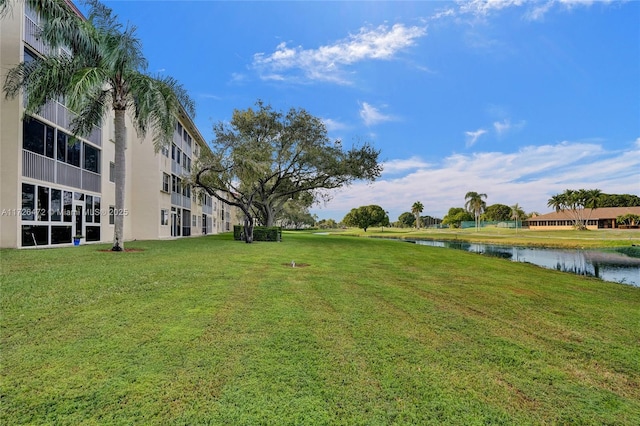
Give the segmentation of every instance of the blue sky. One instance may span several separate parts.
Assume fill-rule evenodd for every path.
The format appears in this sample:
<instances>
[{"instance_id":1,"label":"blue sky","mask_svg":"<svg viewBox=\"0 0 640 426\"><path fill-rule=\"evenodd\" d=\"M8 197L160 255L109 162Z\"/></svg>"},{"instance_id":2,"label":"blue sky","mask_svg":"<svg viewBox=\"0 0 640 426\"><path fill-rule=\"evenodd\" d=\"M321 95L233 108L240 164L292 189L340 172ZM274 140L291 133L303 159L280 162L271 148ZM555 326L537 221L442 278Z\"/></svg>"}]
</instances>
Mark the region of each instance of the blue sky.
<instances>
[{"instance_id":1,"label":"blue sky","mask_svg":"<svg viewBox=\"0 0 640 426\"><path fill-rule=\"evenodd\" d=\"M547 199L567 189L597 188L606 193L640 193L640 2L494 0L463 2L330 2L316 1L264 2L168 1L105 1L124 23L135 25L149 63L149 72L177 77L197 103L196 124L207 141L213 139L212 123L229 120L234 109L247 109L260 99L281 111L299 107L324 120L331 138L341 139L344 146L367 140L380 150L385 167L382 177L373 184L359 183L333 193L333 200L311 210L320 217L341 220L351 208L375 203L387 210L392 221L418 200L425 204L423 215L444 216L450 207L463 207L468 190L487 194L487 204L518 204L527 212L548 212Z\"/></svg>"}]
</instances>

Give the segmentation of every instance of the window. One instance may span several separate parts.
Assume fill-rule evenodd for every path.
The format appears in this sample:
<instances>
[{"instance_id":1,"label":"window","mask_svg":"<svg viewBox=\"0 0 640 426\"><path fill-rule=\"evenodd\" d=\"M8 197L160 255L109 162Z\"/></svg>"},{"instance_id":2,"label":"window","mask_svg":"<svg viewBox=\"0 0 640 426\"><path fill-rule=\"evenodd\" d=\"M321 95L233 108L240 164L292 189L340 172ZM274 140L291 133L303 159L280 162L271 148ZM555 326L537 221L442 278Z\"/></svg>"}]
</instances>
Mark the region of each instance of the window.
<instances>
[{"instance_id":1,"label":"window","mask_svg":"<svg viewBox=\"0 0 640 426\"><path fill-rule=\"evenodd\" d=\"M58 161L65 162L66 156L67 135L64 133L58 130L57 135L57 153L56 157Z\"/></svg>"},{"instance_id":2,"label":"window","mask_svg":"<svg viewBox=\"0 0 640 426\"><path fill-rule=\"evenodd\" d=\"M162 191L165 192L169 193L170 191L170 177L167 173L163 173L162 187Z\"/></svg>"},{"instance_id":3,"label":"window","mask_svg":"<svg viewBox=\"0 0 640 426\"><path fill-rule=\"evenodd\" d=\"M37 203L38 207L37 212L37 220L42 221L49 221L49 188L47 187L38 186L38 196Z\"/></svg>"},{"instance_id":4,"label":"window","mask_svg":"<svg viewBox=\"0 0 640 426\"><path fill-rule=\"evenodd\" d=\"M54 158L54 147L55 143L54 134L54 130L53 128L49 126L45 126L45 155L50 158Z\"/></svg>"},{"instance_id":5,"label":"window","mask_svg":"<svg viewBox=\"0 0 640 426\"><path fill-rule=\"evenodd\" d=\"M24 51L24 62L27 63L31 62L36 60L37 55L29 50L25 48Z\"/></svg>"},{"instance_id":6,"label":"window","mask_svg":"<svg viewBox=\"0 0 640 426\"><path fill-rule=\"evenodd\" d=\"M54 129L33 118L27 118L23 120L23 149L42 155L45 155L50 158L53 158L54 154Z\"/></svg>"},{"instance_id":7,"label":"window","mask_svg":"<svg viewBox=\"0 0 640 426\"><path fill-rule=\"evenodd\" d=\"M110 162L109 169L109 181L111 182L115 182L115 164L114 162Z\"/></svg>"},{"instance_id":8,"label":"window","mask_svg":"<svg viewBox=\"0 0 640 426\"><path fill-rule=\"evenodd\" d=\"M109 223L110 225L114 225L115 223L115 206L109 206Z\"/></svg>"},{"instance_id":9,"label":"window","mask_svg":"<svg viewBox=\"0 0 640 426\"><path fill-rule=\"evenodd\" d=\"M177 177L172 175L172 191L175 193L181 194L183 190L182 189L182 181L181 179Z\"/></svg>"},{"instance_id":10,"label":"window","mask_svg":"<svg viewBox=\"0 0 640 426\"><path fill-rule=\"evenodd\" d=\"M101 214L100 210L101 206L101 198L96 196L93 197L94 203L94 212L93 210L94 216L94 223L100 223L100 218Z\"/></svg>"},{"instance_id":11,"label":"window","mask_svg":"<svg viewBox=\"0 0 640 426\"><path fill-rule=\"evenodd\" d=\"M64 191L63 194L63 221L66 222L72 222L72 218L73 214L72 209L73 193L69 191Z\"/></svg>"},{"instance_id":12,"label":"window","mask_svg":"<svg viewBox=\"0 0 640 426\"><path fill-rule=\"evenodd\" d=\"M86 194L85 201L85 219L86 223L93 223L93 196L87 195Z\"/></svg>"},{"instance_id":13,"label":"window","mask_svg":"<svg viewBox=\"0 0 640 426\"><path fill-rule=\"evenodd\" d=\"M67 144L67 156L66 163L70 164L77 167L80 167L80 162L81 144L77 139L75 142Z\"/></svg>"},{"instance_id":14,"label":"window","mask_svg":"<svg viewBox=\"0 0 640 426\"><path fill-rule=\"evenodd\" d=\"M169 149L167 145L163 145L161 149L162 155L163 155L168 158L169 156Z\"/></svg>"},{"instance_id":15,"label":"window","mask_svg":"<svg viewBox=\"0 0 640 426\"><path fill-rule=\"evenodd\" d=\"M35 185L33 185L22 183L22 220L35 220Z\"/></svg>"},{"instance_id":16,"label":"window","mask_svg":"<svg viewBox=\"0 0 640 426\"><path fill-rule=\"evenodd\" d=\"M182 138L183 136L183 126L179 123L177 123L177 131L178 137Z\"/></svg>"},{"instance_id":17,"label":"window","mask_svg":"<svg viewBox=\"0 0 640 426\"><path fill-rule=\"evenodd\" d=\"M59 130L57 132L57 160L80 168L81 143L76 139ZM96 166L99 162L99 159L96 159Z\"/></svg>"},{"instance_id":18,"label":"window","mask_svg":"<svg viewBox=\"0 0 640 426\"><path fill-rule=\"evenodd\" d=\"M51 192L51 221L56 221L58 222L62 220L62 190L52 189Z\"/></svg>"},{"instance_id":19,"label":"window","mask_svg":"<svg viewBox=\"0 0 640 426\"><path fill-rule=\"evenodd\" d=\"M96 173L100 173L99 164L100 166L100 151L96 148L92 146L85 143L84 146L84 169Z\"/></svg>"},{"instance_id":20,"label":"window","mask_svg":"<svg viewBox=\"0 0 640 426\"><path fill-rule=\"evenodd\" d=\"M161 209L161 225L166 226L169 224L169 211L166 209Z\"/></svg>"},{"instance_id":21,"label":"window","mask_svg":"<svg viewBox=\"0 0 640 426\"><path fill-rule=\"evenodd\" d=\"M192 227L198 227L197 222L197 217L198 219L197 215L192 215Z\"/></svg>"}]
</instances>

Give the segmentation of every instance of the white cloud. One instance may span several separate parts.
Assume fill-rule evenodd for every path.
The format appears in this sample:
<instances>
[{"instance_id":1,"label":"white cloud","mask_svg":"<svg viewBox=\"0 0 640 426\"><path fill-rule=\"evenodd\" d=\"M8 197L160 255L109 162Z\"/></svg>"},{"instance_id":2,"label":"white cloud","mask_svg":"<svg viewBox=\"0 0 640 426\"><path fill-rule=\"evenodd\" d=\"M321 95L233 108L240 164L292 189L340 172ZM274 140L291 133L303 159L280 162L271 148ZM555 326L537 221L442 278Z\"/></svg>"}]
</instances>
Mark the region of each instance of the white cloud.
<instances>
[{"instance_id":1,"label":"white cloud","mask_svg":"<svg viewBox=\"0 0 640 426\"><path fill-rule=\"evenodd\" d=\"M346 129L349 127L344 123L340 122L340 121L329 118L323 118L322 120L328 132L332 132Z\"/></svg>"},{"instance_id":2,"label":"white cloud","mask_svg":"<svg viewBox=\"0 0 640 426\"><path fill-rule=\"evenodd\" d=\"M330 45L321 46L316 49L305 49L301 46L290 47L284 42L279 44L273 54L258 53L254 55L253 62L254 67L261 73L261 77L272 79L276 76L285 78L284 73L289 71L293 72L300 71L306 79L328 81L338 83L348 83L341 68L355 63L367 60L390 60L400 51L414 45L417 39L427 34L425 28L416 26L408 27L402 24L395 24L390 28L384 25L373 28L361 28L359 32Z\"/></svg>"},{"instance_id":3,"label":"white cloud","mask_svg":"<svg viewBox=\"0 0 640 426\"><path fill-rule=\"evenodd\" d=\"M505 120L501 122L494 122L493 125L496 132L500 135L507 132L510 129L511 125L509 121L510 120Z\"/></svg>"},{"instance_id":4,"label":"white cloud","mask_svg":"<svg viewBox=\"0 0 640 426\"><path fill-rule=\"evenodd\" d=\"M410 170L422 169L430 167L430 164L425 162L418 157L415 156L408 159L397 159L384 162L383 167L383 174L395 174L409 171Z\"/></svg>"},{"instance_id":5,"label":"white cloud","mask_svg":"<svg viewBox=\"0 0 640 426\"><path fill-rule=\"evenodd\" d=\"M536 211L540 213L548 212L547 202L550 197L569 188L597 188L606 193L623 193L638 194L640 187L637 172L640 168L640 137L628 151L609 152L596 143L563 142L558 144L526 147L512 153L496 152L482 152L466 155L451 155L438 164L427 164L417 158L391 160L384 164L394 171L408 170L406 175L383 175L382 179L372 184L359 183L336 192L333 199L326 206L312 209L320 217L341 220L351 208L369 204L377 204L390 212L390 219L395 220L403 211L409 211L412 203L419 199L425 206L424 215L443 217L451 207L463 207L465 194L469 191L488 193L487 203L512 205L518 202L526 212Z\"/></svg>"},{"instance_id":6,"label":"white cloud","mask_svg":"<svg viewBox=\"0 0 640 426\"><path fill-rule=\"evenodd\" d=\"M484 16L492 12L515 6L522 6L527 0L473 0L462 2L459 7L460 13L470 13L476 15Z\"/></svg>"},{"instance_id":7,"label":"white cloud","mask_svg":"<svg viewBox=\"0 0 640 426\"><path fill-rule=\"evenodd\" d=\"M466 15L470 15L477 19L482 19L493 13L499 12L506 9L519 8L524 8L523 17L530 20L538 20L543 19L545 15L554 9L560 9L569 10L579 7L588 7L595 3L602 3L604 4L615 3L611 0L548 0L544 1L536 0L471 0L469 1L459 1L457 8L449 8L439 11L431 17L431 19L456 18Z\"/></svg>"},{"instance_id":8,"label":"white cloud","mask_svg":"<svg viewBox=\"0 0 640 426\"><path fill-rule=\"evenodd\" d=\"M476 143L480 136L488 132L484 129L479 129L475 131L466 131L465 134L467 138L465 146L467 147L471 147L472 146Z\"/></svg>"},{"instance_id":9,"label":"white cloud","mask_svg":"<svg viewBox=\"0 0 640 426\"><path fill-rule=\"evenodd\" d=\"M363 101L360 112L360 116L364 122L366 126L371 126L380 123L380 122L391 121L395 119L393 116L384 114L377 108Z\"/></svg>"}]
</instances>

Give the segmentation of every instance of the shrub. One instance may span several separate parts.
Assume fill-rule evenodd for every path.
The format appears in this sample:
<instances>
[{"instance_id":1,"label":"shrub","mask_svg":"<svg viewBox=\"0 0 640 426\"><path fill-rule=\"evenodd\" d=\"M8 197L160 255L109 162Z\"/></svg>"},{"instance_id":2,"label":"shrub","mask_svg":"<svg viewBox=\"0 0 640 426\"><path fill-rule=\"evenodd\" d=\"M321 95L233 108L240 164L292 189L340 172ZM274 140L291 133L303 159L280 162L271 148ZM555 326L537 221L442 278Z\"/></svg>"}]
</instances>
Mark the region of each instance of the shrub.
<instances>
[{"instance_id":1,"label":"shrub","mask_svg":"<svg viewBox=\"0 0 640 426\"><path fill-rule=\"evenodd\" d=\"M253 232L253 241L282 241L282 227L271 227L255 226ZM234 240L244 240L243 236L244 234L244 226L240 225L234 225Z\"/></svg>"}]
</instances>

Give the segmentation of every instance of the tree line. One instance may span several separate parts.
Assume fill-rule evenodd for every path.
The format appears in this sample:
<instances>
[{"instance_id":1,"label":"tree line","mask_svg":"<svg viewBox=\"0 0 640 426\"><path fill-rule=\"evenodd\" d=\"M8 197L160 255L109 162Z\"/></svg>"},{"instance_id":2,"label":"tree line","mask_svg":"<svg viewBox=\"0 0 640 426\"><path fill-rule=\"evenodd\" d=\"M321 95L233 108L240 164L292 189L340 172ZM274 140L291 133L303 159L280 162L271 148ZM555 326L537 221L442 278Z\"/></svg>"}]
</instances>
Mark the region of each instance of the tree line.
<instances>
[{"instance_id":1,"label":"tree line","mask_svg":"<svg viewBox=\"0 0 640 426\"><path fill-rule=\"evenodd\" d=\"M510 206L498 203L490 205L486 205L487 194L471 191L466 194L464 207L451 207L442 219L429 216L420 216L424 209L424 204L418 200L411 206L411 210L400 214L397 221L391 223L383 208L375 205L356 208L352 209L345 217L341 223L337 223L333 220L324 221L320 224L329 228L342 225L357 227L365 230L375 226L390 226L419 229L423 226L443 225L454 228L460 227L463 222L475 221L477 228L482 221L504 222L509 221L523 221L534 216L539 216L538 212L527 213L517 204ZM575 229L586 229L586 223L592 210L596 208L613 207L627 207L640 206L640 197L632 194L606 194L597 189L593 190L568 190L552 196L548 202L548 206L553 208L557 211L565 211L573 218ZM628 226L637 226L640 221L635 215L627 215L618 218L618 223Z\"/></svg>"}]
</instances>

